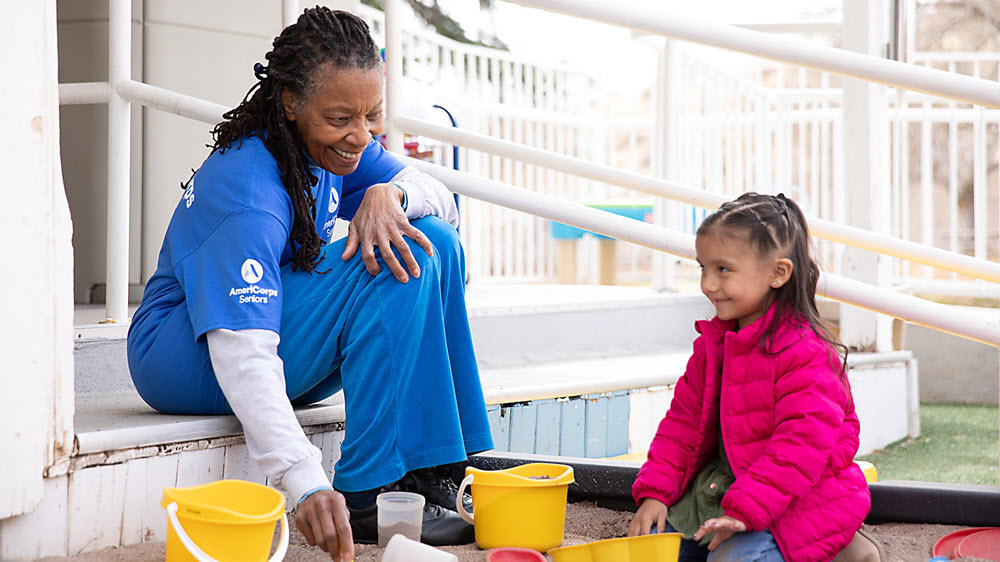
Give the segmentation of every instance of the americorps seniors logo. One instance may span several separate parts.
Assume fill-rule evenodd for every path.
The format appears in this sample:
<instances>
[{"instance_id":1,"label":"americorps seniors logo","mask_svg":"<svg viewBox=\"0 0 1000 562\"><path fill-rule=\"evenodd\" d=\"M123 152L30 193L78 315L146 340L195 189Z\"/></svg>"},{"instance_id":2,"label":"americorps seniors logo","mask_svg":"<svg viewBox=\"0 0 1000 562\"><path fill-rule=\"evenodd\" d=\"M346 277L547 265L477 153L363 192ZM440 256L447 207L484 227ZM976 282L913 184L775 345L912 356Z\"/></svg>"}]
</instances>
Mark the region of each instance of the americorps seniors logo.
<instances>
[{"instance_id":1,"label":"americorps seniors logo","mask_svg":"<svg viewBox=\"0 0 1000 562\"><path fill-rule=\"evenodd\" d=\"M279 294L277 289L259 285L258 284L262 279L264 275L263 267L256 259L246 259L243 263L240 270L242 279L248 284L244 287L232 287L229 292L230 297L238 298L238 303L242 305L257 304L265 304L269 303L271 298L277 298Z\"/></svg>"},{"instance_id":2,"label":"americorps seniors logo","mask_svg":"<svg viewBox=\"0 0 1000 562\"><path fill-rule=\"evenodd\" d=\"M251 259L246 259L242 265L241 270L241 274L244 281L250 284L256 284L263 278L263 269L261 264L257 260Z\"/></svg>"},{"instance_id":3,"label":"americorps seniors logo","mask_svg":"<svg viewBox=\"0 0 1000 562\"><path fill-rule=\"evenodd\" d=\"M338 193L336 189L331 187L331 191L330 196L328 210L329 213L334 213L338 207L339 204Z\"/></svg>"}]
</instances>

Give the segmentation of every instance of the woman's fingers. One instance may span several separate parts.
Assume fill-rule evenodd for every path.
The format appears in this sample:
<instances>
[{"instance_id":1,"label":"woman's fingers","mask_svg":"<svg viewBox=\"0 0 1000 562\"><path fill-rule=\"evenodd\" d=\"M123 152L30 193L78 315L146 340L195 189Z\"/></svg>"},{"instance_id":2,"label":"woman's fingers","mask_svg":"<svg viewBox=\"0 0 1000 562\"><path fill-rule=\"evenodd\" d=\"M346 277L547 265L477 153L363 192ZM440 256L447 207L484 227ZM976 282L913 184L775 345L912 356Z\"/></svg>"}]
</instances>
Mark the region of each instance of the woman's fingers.
<instances>
[{"instance_id":1,"label":"woman's fingers","mask_svg":"<svg viewBox=\"0 0 1000 562\"><path fill-rule=\"evenodd\" d=\"M370 228L349 231L349 237L343 258L347 259L357 251L360 245L362 258L369 273L377 276L381 270L377 258L379 254L386 265L400 282L407 283L411 274L415 278L419 278L421 272L417 261L410 246L403 237L408 237L415 241L429 256L433 254L433 246L424 234L404 219L404 225L390 223L374 230ZM402 263L392 250L393 246L399 253ZM375 249L380 249L377 255Z\"/></svg>"},{"instance_id":2,"label":"woman's fingers","mask_svg":"<svg viewBox=\"0 0 1000 562\"><path fill-rule=\"evenodd\" d=\"M375 277L382 271L378 263L375 254L375 244L373 238L367 235L367 233L361 235L361 243L360 241L362 259L368 272Z\"/></svg>"},{"instance_id":3,"label":"woman's fingers","mask_svg":"<svg viewBox=\"0 0 1000 562\"><path fill-rule=\"evenodd\" d=\"M360 245L360 236L357 225L353 220L349 225L345 248L345 249L341 257L344 260L348 260L354 256Z\"/></svg>"},{"instance_id":4,"label":"woman's fingers","mask_svg":"<svg viewBox=\"0 0 1000 562\"><path fill-rule=\"evenodd\" d=\"M402 271L404 278L407 270L415 278L419 278L420 274L419 266L409 246L406 242L401 231L393 231L392 244L397 248L406 268ZM408 280L400 279L401 282ZM395 255L392 260L395 261ZM399 279L399 275L395 276ZM394 269L394 274L397 272Z\"/></svg>"},{"instance_id":5,"label":"woman's fingers","mask_svg":"<svg viewBox=\"0 0 1000 562\"><path fill-rule=\"evenodd\" d=\"M296 517L296 525L302 533L308 544L320 547L323 551L328 553L334 562L349 561L354 559L354 550L353 539L349 521L350 516L344 498L340 493L330 490L323 490L310 495L299 505Z\"/></svg>"},{"instance_id":6,"label":"woman's fingers","mask_svg":"<svg viewBox=\"0 0 1000 562\"><path fill-rule=\"evenodd\" d=\"M416 242L425 252L429 256L433 256L433 246L425 234L407 221L404 227L404 234Z\"/></svg>"},{"instance_id":7,"label":"woman's fingers","mask_svg":"<svg viewBox=\"0 0 1000 562\"><path fill-rule=\"evenodd\" d=\"M350 523L350 515L342 495L339 501L335 503L333 512L335 521L336 531L340 539L340 553L341 559L345 562L351 562L354 558L354 550L353 535Z\"/></svg>"},{"instance_id":8,"label":"woman's fingers","mask_svg":"<svg viewBox=\"0 0 1000 562\"><path fill-rule=\"evenodd\" d=\"M320 547L330 555L331 559L336 561L340 559L340 550L341 543L336 524L335 523L332 511L323 508L320 513L320 520L322 527L323 542Z\"/></svg>"},{"instance_id":9,"label":"woman's fingers","mask_svg":"<svg viewBox=\"0 0 1000 562\"><path fill-rule=\"evenodd\" d=\"M296 526L302 534L306 541L311 546L316 546L316 541L312 529L312 525L307 514L301 509L295 519Z\"/></svg>"},{"instance_id":10,"label":"woman's fingers","mask_svg":"<svg viewBox=\"0 0 1000 562\"><path fill-rule=\"evenodd\" d=\"M420 276L419 265L404 237L408 237L417 243L429 256L433 256L433 246L427 237L419 230L412 226L399 205L401 195L398 188L389 184L376 184L368 189L350 225L344 253L342 259L351 259L359 249L367 271L374 276L382 272L377 260L375 249L377 248L385 264L399 281L405 283L411 275L416 278ZM396 257L393 248L399 252L400 259Z\"/></svg>"},{"instance_id":11,"label":"woman's fingers","mask_svg":"<svg viewBox=\"0 0 1000 562\"><path fill-rule=\"evenodd\" d=\"M391 229L379 238L378 245L382 258L386 265L397 279L402 283L408 282L409 278L405 268L401 265L392 249L393 244L397 247L402 255L404 247L409 254L409 248L403 240L398 230ZM409 259L413 260L412 254Z\"/></svg>"}]
</instances>

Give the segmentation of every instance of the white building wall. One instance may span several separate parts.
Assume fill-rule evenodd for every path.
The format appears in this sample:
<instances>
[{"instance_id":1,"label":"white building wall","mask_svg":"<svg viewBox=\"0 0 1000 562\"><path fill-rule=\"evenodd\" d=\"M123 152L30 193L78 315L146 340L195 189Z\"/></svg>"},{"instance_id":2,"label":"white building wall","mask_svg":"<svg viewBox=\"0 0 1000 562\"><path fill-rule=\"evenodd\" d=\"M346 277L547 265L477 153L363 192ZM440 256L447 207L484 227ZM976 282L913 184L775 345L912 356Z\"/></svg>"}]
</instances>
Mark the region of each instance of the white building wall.
<instances>
[{"instance_id":1,"label":"white building wall","mask_svg":"<svg viewBox=\"0 0 1000 562\"><path fill-rule=\"evenodd\" d=\"M18 54L5 58L5 74L16 78L16 87L0 88L0 128L5 134L4 150L0 151L0 166L4 171L3 203L0 208L0 255L3 265L0 292L4 297L5 322L0 323L0 483L0 520L35 509L44 496L43 476L47 467L68 457L73 441L72 271L71 222L60 173L55 0L8 3L0 24L0 52Z\"/></svg>"}]
</instances>

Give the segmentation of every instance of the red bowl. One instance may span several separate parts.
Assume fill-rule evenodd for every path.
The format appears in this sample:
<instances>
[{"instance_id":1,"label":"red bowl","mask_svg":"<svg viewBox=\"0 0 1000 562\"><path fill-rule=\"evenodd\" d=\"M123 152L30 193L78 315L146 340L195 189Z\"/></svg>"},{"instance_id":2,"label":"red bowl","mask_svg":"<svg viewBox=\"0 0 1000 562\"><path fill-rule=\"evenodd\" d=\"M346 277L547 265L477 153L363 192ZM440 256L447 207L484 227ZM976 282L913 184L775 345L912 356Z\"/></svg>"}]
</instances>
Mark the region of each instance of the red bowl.
<instances>
[{"instance_id":1,"label":"red bowl","mask_svg":"<svg viewBox=\"0 0 1000 562\"><path fill-rule=\"evenodd\" d=\"M1000 561L1000 529L994 528L992 529L982 530L971 534L964 538L953 551L954 558L974 557L994 561Z\"/></svg>"},{"instance_id":2,"label":"red bowl","mask_svg":"<svg viewBox=\"0 0 1000 562\"><path fill-rule=\"evenodd\" d=\"M932 552L933 556L944 556L950 559L955 549L963 539L974 533L985 530L994 529L994 527L977 527L973 528L962 529L947 534L943 536L934 544Z\"/></svg>"},{"instance_id":3,"label":"red bowl","mask_svg":"<svg viewBox=\"0 0 1000 562\"><path fill-rule=\"evenodd\" d=\"M532 549L515 547L499 547L489 551L487 555L487 562L546 562L545 556Z\"/></svg>"}]
</instances>

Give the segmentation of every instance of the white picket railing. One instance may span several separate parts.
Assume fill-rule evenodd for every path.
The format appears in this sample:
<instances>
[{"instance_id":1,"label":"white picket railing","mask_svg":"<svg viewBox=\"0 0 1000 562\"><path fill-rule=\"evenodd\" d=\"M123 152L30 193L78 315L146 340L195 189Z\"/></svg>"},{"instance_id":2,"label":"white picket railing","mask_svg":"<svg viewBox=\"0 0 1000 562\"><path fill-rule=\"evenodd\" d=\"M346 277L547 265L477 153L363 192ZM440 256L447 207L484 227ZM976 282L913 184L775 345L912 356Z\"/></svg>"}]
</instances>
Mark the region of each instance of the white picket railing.
<instances>
[{"instance_id":1,"label":"white picket railing","mask_svg":"<svg viewBox=\"0 0 1000 562\"><path fill-rule=\"evenodd\" d=\"M685 74L694 78L684 92L684 126L692 138L684 144L688 155L680 160L685 182L732 195L744 189L789 190L812 215L835 221L842 220L842 202L837 196L845 192L841 177L841 93L836 77L814 71L787 72L781 64L724 71L689 58L685 60ZM912 241L996 262L1000 243L997 192L1000 111L901 89L889 97L891 124L891 235ZM951 273L934 273L932 269L900 260L895 267L900 288L914 292L1000 298L1000 285L974 280ZM917 53L916 62L977 77L996 78L1000 53ZM836 271L840 260L835 246L820 244L827 270ZM684 226L689 232L695 225L689 220ZM749 79L749 87L738 82Z\"/></svg>"},{"instance_id":2,"label":"white picket railing","mask_svg":"<svg viewBox=\"0 0 1000 562\"><path fill-rule=\"evenodd\" d=\"M843 222L841 77L817 70L776 63L724 67L681 52L683 82L677 107L680 135L676 180L684 184L733 197L747 190L785 192L798 200L811 215L835 222ZM402 44L406 58L403 71L413 89L435 92L419 98L426 108L438 103L459 116L460 128L635 172L652 173L661 155L654 152L654 91L629 97L584 70L519 61L506 52L461 44L424 31L403 31ZM1000 241L995 184L1000 111L901 89L890 97L892 160L892 236L995 261ZM473 279L536 281L555 279L554 246L548 221L473 200L463 200L464 241L470 249L470 269ZM484 177L581 202L652 200L615 186L525 164L504 157L462 147L458 152L462 169ZM895 265L899 288L915 292L999 297L1000 286L899 260ZM1000 63L1000 53L916 53L915 63L941 70L995 80ZM650 281L650 253L627 247L620 274L629 282ZM692 233L707 210L689 205L672 214L671 225ZM432 161L452 165L451 148L424 136L414 139L433 154ZM820 241L820 255L826 270L837 272L843 246ZM595 279L596 245L583 241L580 279ZM364 7L363 14L381 41L383 13ZM611 115L613 106L630 108L628 116Z\"/></svg>"}]
</instances>

